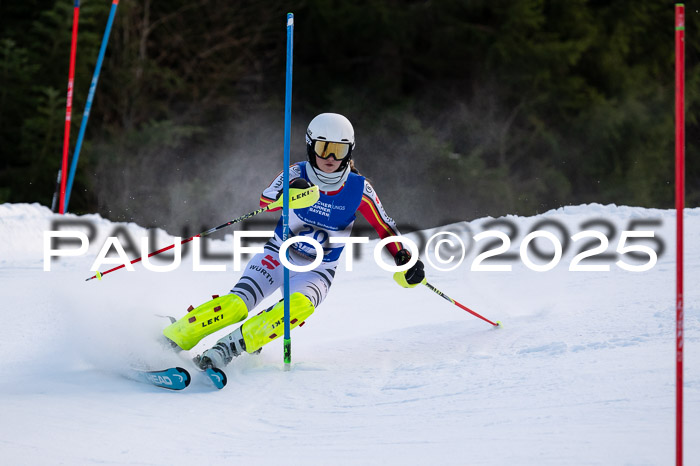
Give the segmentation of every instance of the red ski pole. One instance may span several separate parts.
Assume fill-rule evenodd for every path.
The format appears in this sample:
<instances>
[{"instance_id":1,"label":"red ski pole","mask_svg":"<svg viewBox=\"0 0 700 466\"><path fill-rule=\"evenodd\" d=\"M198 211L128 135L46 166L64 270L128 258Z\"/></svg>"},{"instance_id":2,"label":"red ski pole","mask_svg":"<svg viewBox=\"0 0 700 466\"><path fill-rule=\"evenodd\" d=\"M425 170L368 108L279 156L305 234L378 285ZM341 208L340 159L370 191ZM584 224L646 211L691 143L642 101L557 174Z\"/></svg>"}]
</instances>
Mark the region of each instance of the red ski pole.
<instances>
[{"instance_id":1,"label":"red ski pole","mask_svg":"<svg viewBox=\"0 0 700 466\"><path fill-rule=\"evenodd\" d=\"M495 327L501 327L501 323L499 321L495 322L495 323L488 319L475 312L451 298L424 280L422 284L426 285L429 289L458 307L483 320L487 322Z\"/></svg>"},{"instance_id":2,"label":"red ski pole","mask_svg":"<svg viewBox=\"0 0 700 466\"><path fill-rule=\"evenodd\" d=\"M312 205L319 199L320 195L318 186L312 186L311 188L303 189L298 189L292 188L289 193L290 199L289 206L293 209L299 209L308 207ZM205 237L213 233L236 223L238 223L261 213L281 207L283 203L283 196L264 207L263 207L213 228L181 241L181 245L191 241L197 237ZM96 278L99 280L105 275L114 271L124 268L127 264L122 264L103 272L95 272L97 273L84 281L89 281ZM175 247L175 243L150 253L147 257L151 257L171 249ZM130 261L130 264L134 264L142 260L143 256Z\"/></svg>"}]
</instances>

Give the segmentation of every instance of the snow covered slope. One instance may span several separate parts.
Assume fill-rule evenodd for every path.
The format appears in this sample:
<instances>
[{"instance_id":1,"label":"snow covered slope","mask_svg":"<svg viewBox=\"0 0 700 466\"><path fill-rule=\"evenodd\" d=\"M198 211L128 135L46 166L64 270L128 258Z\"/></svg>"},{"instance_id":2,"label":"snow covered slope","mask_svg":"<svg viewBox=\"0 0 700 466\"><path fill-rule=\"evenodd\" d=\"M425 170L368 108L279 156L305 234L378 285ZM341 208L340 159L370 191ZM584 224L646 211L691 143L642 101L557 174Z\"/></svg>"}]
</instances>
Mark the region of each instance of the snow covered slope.
<instances>
[{"instance_id":1,"label":"snow covered slope","mask_svg":"<svg viewBox=\"0 0 700 466\"><path fill-rule=\"evenodd\" d=\"M227 272L192 272L191 254L175 272L154 273L137 264L135 273L119 270L99 281L84 281L106 237L119 230L136 240L146 232L136 225L117 225L95 216L65 218L93 224L96 236L85 256L55 260L45 273L43 235L57 218L41 205L0 205L0 278L3 329L0 341L0 457L5 465L86 464L284 464L297 465L355 464L664 465L673 463L675 415L675 219L673 211L594 205L567 207L538 216L482 219L443 228L459 234L470 248L462 265L449 273L426 267L429 282L473 310L504 324L497 330L422 287L402 289L372 259L373 242L366 246L351 273L340 268L329 297L304 327L292 333L293 371L283 372L281 342L272 342L257 356L243 355L227 368L229 386L217 392L198 377L184 392L169 392L131 380L128 368L137 364L170 365L187 363L154 342L166 321L157 314L183 315L187 307L228 291L240 275L226 259ZM686 416L686 464L700 464L700 240L700 208L686 210ZM609 237L608 257L587 264L610 265L609 272L571 272L568 267L587 239L569 243L558 266L544 273L529 269L517 255L523 238L533 230L549 230L562 240L586 229L597 229ZM489 239L470 244L467 238L490 228L508 232L515 257L483 264L512 265L509 272L471 272L470 267ZM614 262L645 263L614 253L624 230L652 230L657 240L637 241L661 253L656 264L647 272L625 272ZM231 249L232 236L211 243L211 251L221 254ZM553 251L546 239L537 239L536 250ZM195 348L193 354L220 338L214 334ZM158 248L171 239L160 231Z\"/></svg>"}]
</instances>

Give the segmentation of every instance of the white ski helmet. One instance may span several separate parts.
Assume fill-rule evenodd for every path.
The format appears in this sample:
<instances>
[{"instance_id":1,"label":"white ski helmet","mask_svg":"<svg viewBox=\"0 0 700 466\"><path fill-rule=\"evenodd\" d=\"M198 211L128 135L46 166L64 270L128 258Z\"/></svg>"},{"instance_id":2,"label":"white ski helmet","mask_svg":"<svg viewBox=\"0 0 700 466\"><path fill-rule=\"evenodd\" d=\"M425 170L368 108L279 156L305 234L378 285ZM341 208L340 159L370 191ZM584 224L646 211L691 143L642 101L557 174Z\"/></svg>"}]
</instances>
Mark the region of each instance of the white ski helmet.
<instances>
[{"instance_id":1,"label":"white ski helmet","mask_svg":"<svg viewBox=\"0 0 700 466\"><path fill-rule=\"evenodd\" d=\"M352 152L355 146L354 130L349 120L342 115L334 113L324 113L317 116L309 123L306 134L307 153L309 161L314 168L318 168L316 161L316 156L323 158L332 157L337 160L343 160L337 171L344 171L348 164L352 156Z\"/></svg>"}]
</instances>

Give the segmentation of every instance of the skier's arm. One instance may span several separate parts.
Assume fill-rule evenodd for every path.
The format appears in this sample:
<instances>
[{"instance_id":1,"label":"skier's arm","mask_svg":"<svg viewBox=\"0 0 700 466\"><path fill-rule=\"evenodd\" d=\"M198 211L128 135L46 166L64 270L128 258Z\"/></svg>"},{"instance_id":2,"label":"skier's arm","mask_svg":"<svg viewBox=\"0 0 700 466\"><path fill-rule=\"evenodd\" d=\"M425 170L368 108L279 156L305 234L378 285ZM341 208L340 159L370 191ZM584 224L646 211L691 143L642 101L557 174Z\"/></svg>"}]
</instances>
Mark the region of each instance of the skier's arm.
<instances>
[{"instance_id":1,"label":"skier's arm","mask_svg":"<svg viewBox=\"0 0 700 466\"><path fill-rule=\"evenodd\" d=\"M361 204L359 210L365 218L374 228L382 239L391 236L396 236L400 234L393 219L386 214L376 193L368 181L365 181L365 187ZM403 273L397 281L402 287L413 287L422 282L425 277L423 262L418 259L416 263L409 269ZM397 241L388 244L387 247L394 258L396 265L398 266L408 263L411 258L411 253L406 249L404 249L401 243Z\"/></svg>"},{"instance_id":2,"label":"skier's arm","mask_svg":"<svg viewBox=\"0 0 700 466\"><path fill-rule=\"evenodd\" d=\"M375 191L368 181L365 180L364 190L360 207L357 209L376 231L381 239L387 238L387 237L400 235L399 231L393 219L387 215ZM404 248L399 241L397 241L387 244L387 248L395 258L397 253Z\"/></svg>"},{"instance_id":3,"label":"skier's arm","mask_svg":"<svg viewBox=\"0 0 700 466\"><path fill-rule=\"evenodd\" d=\"M281 191L283 176L283 172L280 172L269 186L265 189L261 195L260 200L260 206L265 207L269 204L275 201L277 194ZM271 209L274 210L280 210L279 209Z\"/></svg>"},{"instance_id":4,"label":"skier's arm","mask_svg":"<svg viewBox=\"0 0 700 466\"><path fill-rule=\"evenodd\" d=\"M283 172L280 172L270 184L263 192L260 198L260 206L265 207L269 204L277 200L281 194L283 189ZM289 168L290 187L296 187L303 188L309 186L308 182L304 187L299 183L305 179L300 178L301 174L299 167L295 164ZM276 208L269 211L276 211L282 208ZM296 186L292 185L296 183L298 184Z\"/></svg>"}]
</instances>

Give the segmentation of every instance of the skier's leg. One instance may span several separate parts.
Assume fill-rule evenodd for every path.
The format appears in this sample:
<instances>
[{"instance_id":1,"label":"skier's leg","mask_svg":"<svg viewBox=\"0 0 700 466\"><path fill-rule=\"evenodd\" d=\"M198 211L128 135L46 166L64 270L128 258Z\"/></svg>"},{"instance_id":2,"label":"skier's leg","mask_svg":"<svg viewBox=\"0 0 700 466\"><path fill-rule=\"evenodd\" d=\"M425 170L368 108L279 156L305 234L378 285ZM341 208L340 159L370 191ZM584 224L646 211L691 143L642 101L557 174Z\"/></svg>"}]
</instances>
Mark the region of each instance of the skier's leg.
<instances>
[{"instance_id":1,"label":"skier's leg","mask_svg":"<svg viewBox=\"0 0 700 466\"><path fill-rule=\"evenodd\" d=\"M334 279L337 265L337 261L330 263L323 263L315 269L307 272L295 272L290 275L290 294L297 292L307 296L315 308L318 308L327 295Z\"/></svg>"},{"instance_id":2,"label":"skier's leg","mask_svg":"<svg viewBox=\"0 0 700 466\"><path fill-rule=\"evenodd\" d=\"M228 295L218 297L195 308L190 308L185 316L165 329L163 333L167 338L184 350L188 350L195 346L201 339L225 327L247 319L249 310L253 309L257 304L279 287L282 281L282 269L275 252L276 248L273 244L267 243L264 252L256 255L250 260L243 275Z\"/></svg>"},{"instance_id":3,"label":"skier's leg","mask_svg":"<svg viewBox=\"0 0 700 466\"><path fill-rule=\"evenodd\" d=\"M284 302L280 300L277 304L263 311L245 322L235 330L220 340L213 347L194 359L194 360L202 369L211 366L221 368L228 364L231 360L244 352L253 353L261 349L263 345L280 337L284 332ZM299 293L295 293L290 296L290 325L291 329L303 324L308 317L314 312L314 307L309 298Z\"/></svg>"},{"instance_id":4,"label":"skier's leg","mask_svg":"<svg viewBox=\"0 0 700 466\"><path fill-rule=\"evenodd\" d=\"M214 347L206 351L194 360L202 367L212 366L222 367L244 352L252 353L259 350L264 345L280 337L283 333L284 302L280 300L278 303L248 320L233 332L218 341ZM321 303L327 294L335 273L335 266L323 267L309 272L296 273L290 277L290 329L304 324L306 319L313 313L317 305Z\"/></svg>"},{"instance_id":5,"label":"skier's leg","mask_svg":"<svg viewBox=\"0 0 700 466\"><path fill-rule=\"evenodd\" d=\"M211 366L221 368L228 364L231 360L244 352L253 353L261 349L263 345L280 337L284 332L284 302L280 300L277 304L263 311L245 322L235 330L218 341L213 347L194 359L195 363L204 368ZM290 328L294 328L304 323L306 319L314 312L314 307L307 297L299 293L295 293L290 296Z\"/></svg>"},{"instance_id":6,"label":"skier's leg","mask_svg":"<svg viewBox=\"0 0 700 466\"><path fill-rule=\"evenodd\" d=\"M188 350L195 346L202 338L229 325L242 321L248 316L248 310L243 300L238 295L229 294L224 296L217 297L195 308L191 307L186 315L163 330L163 335L183 350Z\"/></svg>"}]
</instances>

